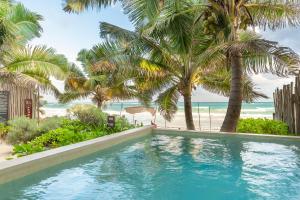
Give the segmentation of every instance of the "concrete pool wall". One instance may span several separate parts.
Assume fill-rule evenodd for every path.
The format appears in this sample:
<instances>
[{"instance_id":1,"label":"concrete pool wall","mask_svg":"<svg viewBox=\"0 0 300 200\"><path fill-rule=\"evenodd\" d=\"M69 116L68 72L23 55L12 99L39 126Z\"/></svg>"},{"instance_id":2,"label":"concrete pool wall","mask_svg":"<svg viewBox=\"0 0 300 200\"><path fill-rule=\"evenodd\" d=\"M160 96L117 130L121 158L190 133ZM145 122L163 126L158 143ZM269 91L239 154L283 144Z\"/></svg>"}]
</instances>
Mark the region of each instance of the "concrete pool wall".
<instances>
[{"instance_id":1,"label":"concrete pool wall","mask_svg":"<svg viewBox=\"0 0 300 200\"><path fill-rule=\"evenodd\" d=\"M147 135L152 133L152 126L146 126L139 128L133 129L110 135L70 145L26 156L12 160L6 161L0 163L0 184L1 184L20 178L61 163L81 157L115 145L129 140Z\"/></svg>"},{"instance_id":2,"label":"concrete pool wall","mask_svg":"<svg viewBox=\"0 0 300 200\"><path fill-rule=\"evenodd\" d=\"M289 136L267 135L236 133L208 132L191 131L168 129L154 129L150 126L146 126L139 128L133 129L87 141L82 142L34 154L16 159L0 163L0 184L1 184L26 176L38 171L54 166L58 164L84 156L126 141L136 138L142 137L151 134L165 134L176 135L180 134L185 135L211 137L236 137L253 140L270 142L283 141L300 141L300 136Z\"/></svg>"},{"instance_id":3,"label":"concrete pool wall","mask_svg":"<svg viewBox=\"0 0 300 200\"><path fill-rule=\"evenodd\" d=\"M249 139L255 141L268 141L272 142L285 141L291 141L291 140L300 142L300 136L282 135L259 134L249 133L238 133L218 132L203 131L191 130L180 130L176 129L156 128L158 129L153 129L153 134L162 133L160 134L177 135L180 133L184 135L196 136L213 137L232 137L245 139Z\"/></svg>"}]
</instances>

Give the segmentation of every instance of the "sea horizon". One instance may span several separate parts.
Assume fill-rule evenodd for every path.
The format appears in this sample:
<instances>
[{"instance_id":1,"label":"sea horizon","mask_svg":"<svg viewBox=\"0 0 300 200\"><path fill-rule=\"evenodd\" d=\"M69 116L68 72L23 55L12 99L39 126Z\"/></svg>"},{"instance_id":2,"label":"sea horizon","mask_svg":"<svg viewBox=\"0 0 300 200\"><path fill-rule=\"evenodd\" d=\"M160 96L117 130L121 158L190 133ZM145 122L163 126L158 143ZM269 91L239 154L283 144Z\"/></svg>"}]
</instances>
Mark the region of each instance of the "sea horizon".
<instances>
[{"instance_id":1,"label":"sea horizon","mask_svg":"<svg viewBox=\"0 0 300 200\"><path fill-rule=\"evenodd\" d=\"M156 115L152 117L150 113L140 113L133 115L126 113L125 108L130 107L138 106L142 105L138 102L134 101L131 102L125 101L123 102L114 102L108 103L104 106L102 110L107 113L115 115L122 115L126 117L130 122L135 123L141 123L145 125L149 124L153 121L156 121L161 127L184 128L185 126L184 107L183 102L177 102L178 110L175 114L173 120L170 122L165 121L161 115L157 107L153 102L151 106L157 110ZM222 123L226 113L227 109L228 102L192 102L192 107L194 120L198 127L205 127L206 130L211 129L219 129ZM260 102L246 103L242 103L241 118L265 118L272 119L274 111L274 102ZM42 107L45 111L45 117L58 116L63 116L67 115L67 110L73 106L79 104L93 104L90 102L73 102L68 104L52 103L48 103Z\"/></svg>"}]
</instances>

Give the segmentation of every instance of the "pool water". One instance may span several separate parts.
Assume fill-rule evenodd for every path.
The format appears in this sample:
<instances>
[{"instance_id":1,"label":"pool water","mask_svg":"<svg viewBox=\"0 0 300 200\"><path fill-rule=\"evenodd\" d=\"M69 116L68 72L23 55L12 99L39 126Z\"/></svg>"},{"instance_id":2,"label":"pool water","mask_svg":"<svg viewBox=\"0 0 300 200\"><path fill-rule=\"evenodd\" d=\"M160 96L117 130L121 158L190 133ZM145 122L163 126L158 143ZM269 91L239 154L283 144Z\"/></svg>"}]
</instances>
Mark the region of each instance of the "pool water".
<instances>
[{"instance_id":1,"label":"pool water","mask_svg":"<svg viewBox=\"0 0 300 200\"><path fill-rule=\"evenodd\" d=\"M197 137L190 135L167 135L159 134L145 137L110 148L79 159L68 162L0 186L0 200L92 200L96 199L107 200L113 199L120 200L126 199L131 200L174 200L179 199L228 200L268 199L275 200L300 200L300 142L285 140L274 142L263 140L256 141L227 136L213 137Z\"/></svg>"}]
</instances>

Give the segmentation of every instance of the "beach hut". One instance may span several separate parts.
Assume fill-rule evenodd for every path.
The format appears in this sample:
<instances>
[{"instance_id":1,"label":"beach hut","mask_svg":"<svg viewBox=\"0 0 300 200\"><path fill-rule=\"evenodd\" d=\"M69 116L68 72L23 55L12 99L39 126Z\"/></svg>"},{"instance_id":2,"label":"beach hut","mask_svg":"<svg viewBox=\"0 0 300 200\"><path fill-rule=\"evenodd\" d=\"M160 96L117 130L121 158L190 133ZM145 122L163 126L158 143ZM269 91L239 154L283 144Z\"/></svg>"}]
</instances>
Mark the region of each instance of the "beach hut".
<instances>
[{"instance_id":1,"label":"beach hut","mask_svg":"<svg viewBox=\"0 0 300 200\"><path fill-rule=\"evenodd\" d=\"M8 120L12 119L16 117L25 116L29 118L37 118L38 116L39 97L37 90L34 88L28 88L19 86L12 84L0 84L0 122L4 122Z\"/></svg>"}]
</instances>

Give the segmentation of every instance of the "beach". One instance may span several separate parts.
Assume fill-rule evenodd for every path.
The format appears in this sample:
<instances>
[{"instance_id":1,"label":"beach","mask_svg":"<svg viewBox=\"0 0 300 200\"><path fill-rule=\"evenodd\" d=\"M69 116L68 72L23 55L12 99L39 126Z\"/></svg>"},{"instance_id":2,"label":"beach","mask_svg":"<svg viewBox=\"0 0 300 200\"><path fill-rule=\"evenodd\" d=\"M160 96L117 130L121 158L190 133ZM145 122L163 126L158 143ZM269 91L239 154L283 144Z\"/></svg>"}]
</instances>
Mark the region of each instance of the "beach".
<instances>
[{"instance_id":1,"label":"beach","mask_svg":"<svg viewBox=\"0 0 300 200\"><path fill-rule=\"evenodd\" d=\"M157 110L156 115L153 116L149 113L140 113L132 115L133 114L126 113L125 108L137 106L142 106L137 102L114 102L106 105L103 109L103 111L109 114L114 115L120 115L124 116L132 123L147 125L151 124L151 121L156 123L160 127L165 128L169 128L184 129L185 127L184 107L182 102L178 103L178 110L171 122L166 121L160 113L156 105L150 106ZM210 131L219 131L225 116L227 107L227 102L193 102L193 115L195 126L197 130ZM255 103L244 103L242 109L241 118L266 118L271 119L273 118L274 106L272 102L257 102ZM44 106L45 116L43 117L58 116L63 116L67 115L67 109L71 107L77 103L65 104L49 103Z\"/></svg>"},{"instance_id":2,"label":"beach","mask_svg":"<svg viewBox=\"0 0 300 200\"><path fill-rule=\"evenodd\" d=\"M7 144L3 141L0 138L0 162L4 161L9 157L11 157L11 153L13 148L12 146Z\"/></svg>"}]
</instances>

